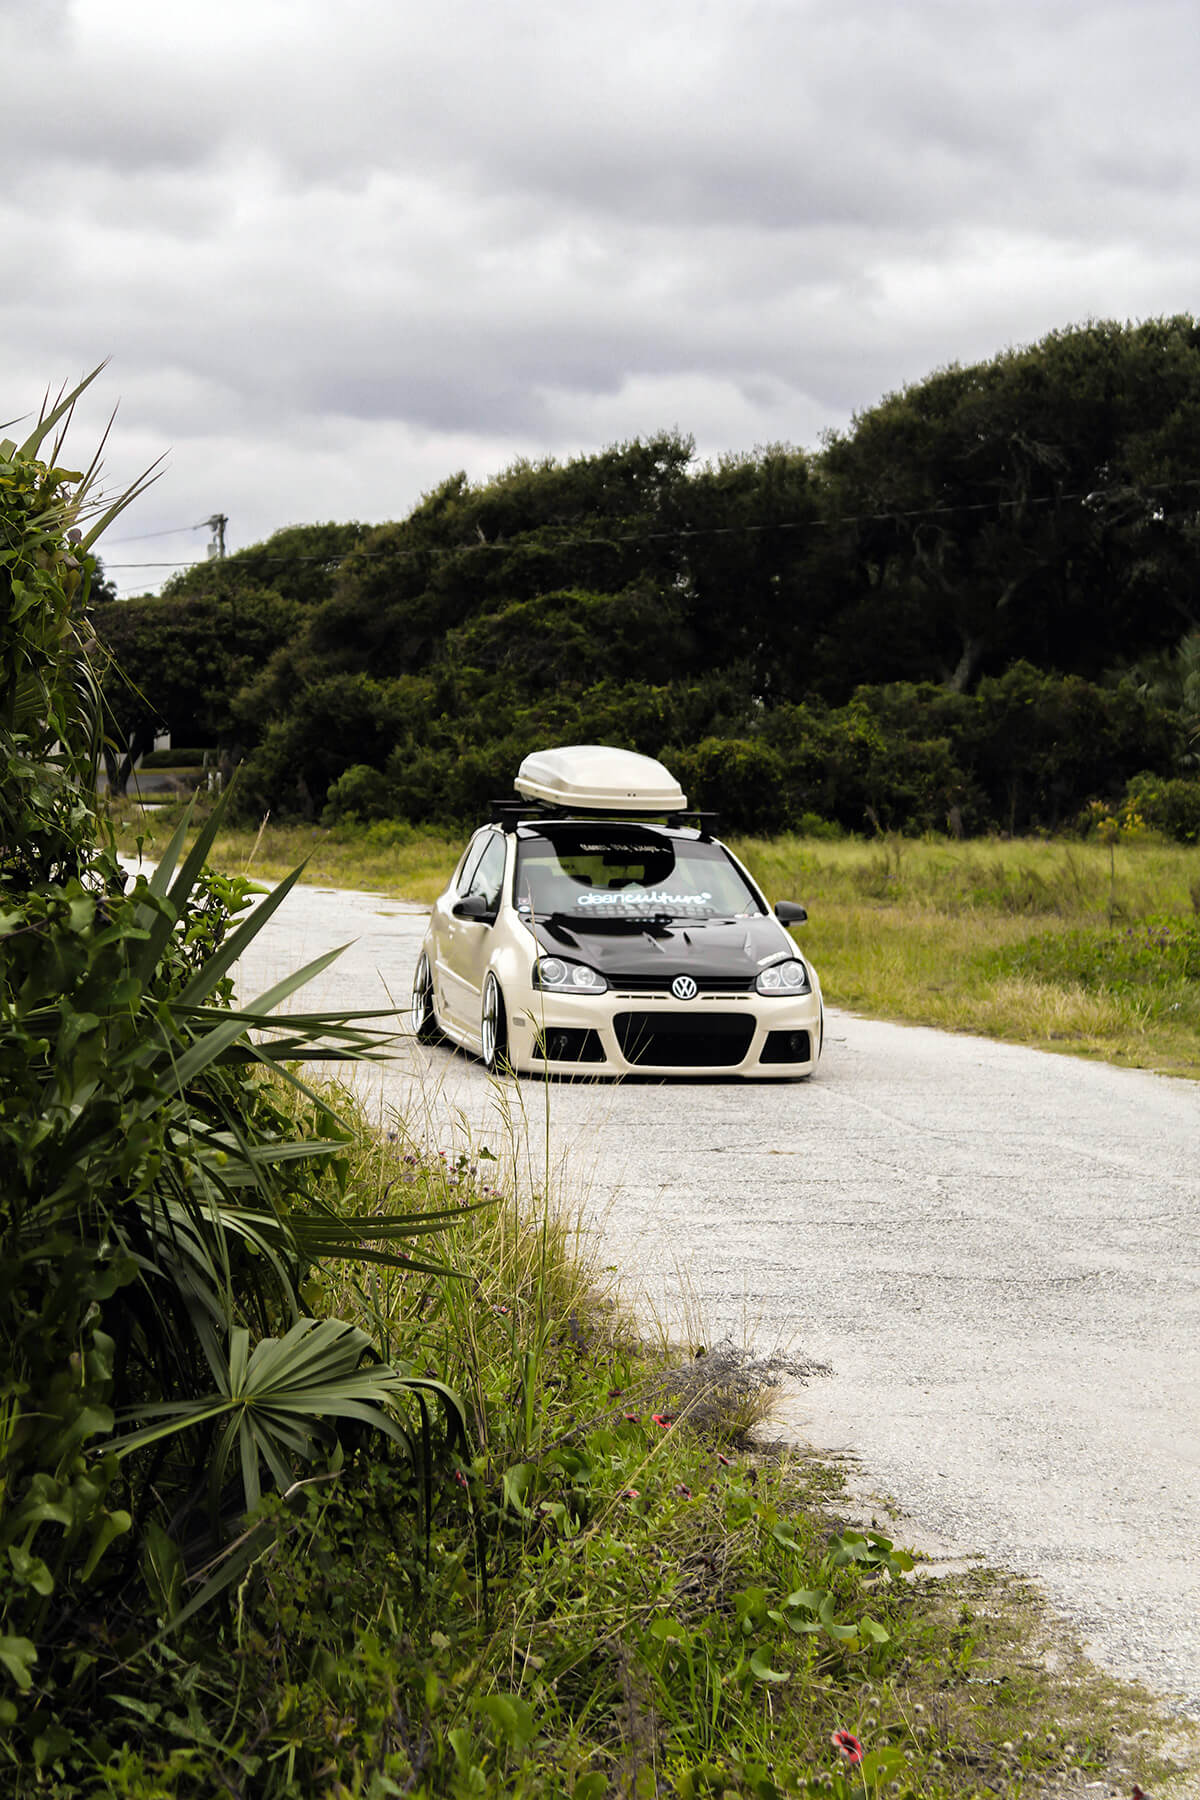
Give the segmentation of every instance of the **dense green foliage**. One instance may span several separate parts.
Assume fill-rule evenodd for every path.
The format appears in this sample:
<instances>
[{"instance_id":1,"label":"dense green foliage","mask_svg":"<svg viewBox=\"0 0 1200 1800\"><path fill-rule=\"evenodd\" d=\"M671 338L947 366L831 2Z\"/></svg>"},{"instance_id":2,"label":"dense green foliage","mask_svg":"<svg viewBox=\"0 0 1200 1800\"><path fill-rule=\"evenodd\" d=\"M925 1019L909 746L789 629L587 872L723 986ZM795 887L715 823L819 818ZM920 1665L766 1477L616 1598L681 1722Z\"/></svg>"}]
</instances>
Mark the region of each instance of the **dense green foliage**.
<instances>
[{"instance_id":1,"label":"dense green foliage","mask_svg":"<svg viewBox=\"0 0 1200 1800\"><path fill-rule=\"evenodd\" d=\"M322 1260L343 1255L429 1268L395 1246L445 1220L372 1217L372 1250L338 1202L349 1172L349 1133L288 1068L292 1060L370 1055L380 1040L354 1016L271 1015L329 956L236 1011L228 971L292 884L286 883L239 923L252 891L204 868L217 816L182 860L182 826L151 877L128 878L94 812L102 713L84 611L92 562L79 524L89 481L37 458L54 414L22 445L0 443L0 1344L0 1761L21 1792L74 1750L98 1766L109 1751L114 1677L146 1652L159 1626L177 1626L224 1591L274 1529L256 1515L264 1484L288 1491L299 1475L333 1471L369 1427L432 1478L432 1413L462 1432L459 1404L438 1381L383 1360L360 1324L311 1314L304 1293Z\"/></svg>"},{"instance_id":2,"label":"dense green foliage","mask_svg":"<svg viewBox=\"0 0 1200 1800\"><path fill-rule=\"evenodd\" d=\"M1200 326L1185 316L1131 327L1104 323L1052 334L1031 350L1008 352L981 366L948 369L875 407L827 448L825 463L845 510L857 514L853 549L860 593L868 585L908 623L908 650L924 673L932 656L942 674L960 688L1015 657L1096 680L1123 659L1172 645L1197 620L1195 471L1200 443ZM862 618L868 631L883 622L886 613L875 605Z\"/></svg>"},{"instance_id":3,"label":"dense green foliage","mask_svg":"<svg viewBox=\"0 0 1200 1800\"><path fill-rule=\"evenodd\" d=\"M551 742L602 741L639 749L677 764L696 803L720 809L732 828L795 827L817 815L848 829L1054 829L1096 797L1116 802L1132 776L1187 777L1196 751L1195 635L1200 621L1195 471L1200 443L1200 324L1182 316L1133 327L1094 323L972 367L952 367L882 401L814 454L779 448L698 468L689 440L669 433L556 465L520 463L484 485L450 477L403 520L377 528L293 527L258 548L176 579L162 599L102 610L141 686L180 738L223 744L231 761L249 752L237 803L243 812L463 821L509 784L523 754Z\"/></svg>"},{"instance_id":4,"label":"dense green foliage","mask_svg":"<svg viewBox=\"0 0 1200 1800\"><path fill-rule=\"evenodd\" d=\"M241 684L285 642L298 623L299 607L275 592L253 589L240 595L182 596L171 602L154 599L109 602L93 609L95 625L113 659L103 685L108 711L107 770L112 791L125 792L134 762L152 747L156 736L168 722L177 742L222 745L227 759L238 754L230 702Z\"/></svg>"},{"instance_id":5,"label":"dense green foliage","mask_svg":"<svg viewBox=\"0 0 1200 1800\"><path fill-rule=\"evenodd\" d=\"M358 524L285 527L266 545L249 547L218 563L206 563L170 579L162 597L118 602L112 593L92 591L94 622L113 659L105 685L109 733L105 754L111 788L124 793L134 762L152 747L156 735L168 726L176 742L221 746L227 765L239 760L242 748L231 707L238 690L298 631L306 608L329 600L339 564L364 535Z\"/></svg>"}]
</instances>

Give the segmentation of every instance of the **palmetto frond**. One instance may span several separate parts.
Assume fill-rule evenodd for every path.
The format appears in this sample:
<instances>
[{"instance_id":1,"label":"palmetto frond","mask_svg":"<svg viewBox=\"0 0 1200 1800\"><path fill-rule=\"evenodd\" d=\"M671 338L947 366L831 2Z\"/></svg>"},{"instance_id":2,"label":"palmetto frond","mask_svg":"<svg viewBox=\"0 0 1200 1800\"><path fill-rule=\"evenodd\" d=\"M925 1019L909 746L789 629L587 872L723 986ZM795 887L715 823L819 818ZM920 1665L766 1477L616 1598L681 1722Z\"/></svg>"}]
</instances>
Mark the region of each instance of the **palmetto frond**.
<instances>
[{"instance_id":1,"label":"palmetto frond","mask_svg":"<svg viewBox=\"0 0 1200 1800\"><path fill-rule=\"evenodd\" d=\"M358 1058L385 1054L391 1036L365 1023L375 1012L275 1015L278 1008L340 952L318 957L239 1010L213 998L230 969L290 892L299 870L258 903L201 962L172 999L170 1033L147 1036L137 1049L144 1095L135 1105L145 1118L171 1110L178 1151L170 1183L140 1199L134 1220L113 1221L116 1234L137 1259L147 1300L142 1325L160 1337L153 1362L172 1364L181 1314L191 1322L193 1342L178 1345L190 1367L178 1369L180 1398L151 1400L124 1415L155 1421L119 1443L122 1456L187 1432L220 1430L208 1484L216 1496L237 1470L243 1510L256 1505L264 1469L276 1485L289 1486L298 1460L306 1462L334 1445L337 1420L372 1425L411 1453L414 1439L396 1415L397 1402L436 1403L453 1437L465 1428L459 1404L442 1384L376 1363L360 1368L370 1343L358 1329L305 1317L298 1294L311 1263L330 1256L385 1263L416 1273L448 1273L444 1266L406 1247L414 1240L445 1229L462 1216L459 1207L413 1216L344 1216L318 1200L297 1205L291 1174L345 1155L347 1130L328 1136L285 1135L283 1125L250 1127L240 1097L253 1064L305 1085L283 1059ZM219 804L185 857L186 819L175 834L152 878L131 895L139 936L129 947L134 969L144 979L164 954L191 901L223 814ZM276 1316L286 1329L252 1344L245 1304L261 1322ZM201 1392L195 1376L198 1347L218 1392ZM167 1277L173 1290L164 1306L155 1290Z\"/></svg>"},{"instance_id":2,"label":"palmetto frond","mask_svg":"<svg viewBox=\"0 0 1200 1800\"><path fill-rule=\"evenodd\" d=\"M443 1383L374 1361L363 1363L374 1352L365 1331L344 1321L301 1318L281 1338L267 1337L251 1347L249 1330L238 1326L224 1341L206 1327L200 1334L216 1388L192 1400L133 1408L127 1416L149 1421L139 1430L115 1440L113 1448L122 1458L178 1433L214 1423L221 1427L210 1479L214 1494L219 1494L236 1451L246 1511L252 1511L259 1501L263 1464L281 1490L291 1485L296 1459L307 1463L329 1452L335 1441L334 1421L351 1421L377 1429L415 1456L413 1436L389 1409L412 1396L422 1405L434 1396L445 1410L453 1436L466 1437L466 1421L460 1402Z\"/></svg>"}]
</instances>

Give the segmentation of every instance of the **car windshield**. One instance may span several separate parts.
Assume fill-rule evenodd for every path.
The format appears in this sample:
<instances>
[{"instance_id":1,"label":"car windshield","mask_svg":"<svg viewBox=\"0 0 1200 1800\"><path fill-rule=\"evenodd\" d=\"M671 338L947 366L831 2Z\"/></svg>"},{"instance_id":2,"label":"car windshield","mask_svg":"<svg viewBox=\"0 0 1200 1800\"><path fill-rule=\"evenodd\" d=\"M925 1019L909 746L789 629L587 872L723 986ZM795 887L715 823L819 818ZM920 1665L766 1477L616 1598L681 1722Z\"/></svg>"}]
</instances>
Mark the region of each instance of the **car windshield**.
<instances>
[{"instance_id":1,"label":"car windshield","mask_svg":"<svg viewBox=\"0 0 1200 1800\"><path fill-rule=\"evenodd\" d=\"M696 919L760 914L764 909L748 882L721 846L713 841L679 837L652 827L564 824L518 839L514 897L521 912L542 919L558 916L591 923L680 917Z\"/></svg>"}]
</instances>

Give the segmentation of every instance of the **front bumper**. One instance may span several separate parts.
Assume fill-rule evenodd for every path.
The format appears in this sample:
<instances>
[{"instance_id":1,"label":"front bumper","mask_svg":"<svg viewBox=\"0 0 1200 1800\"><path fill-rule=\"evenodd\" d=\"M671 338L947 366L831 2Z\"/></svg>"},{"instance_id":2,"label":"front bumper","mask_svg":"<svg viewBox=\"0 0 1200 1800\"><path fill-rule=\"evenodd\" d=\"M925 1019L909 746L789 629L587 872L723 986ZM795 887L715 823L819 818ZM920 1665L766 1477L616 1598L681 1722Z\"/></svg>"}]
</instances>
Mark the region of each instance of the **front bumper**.
<instances>
[{"instance_id":1,"label":"front bumper","mask_svg":"<svg viewBox=\"0 0 1200 1800\"><path fill-rule=\"evenodd\" d=\"M687 1002L644 992L580 996L532 989L510 1001L509 1059L519 1072L577 1076L634 1075L726 1076L797 1080L814 1072L821 1050L821 1002L818 990L801 996L762 996L755 993L702 994Z\"/></svg>"}]
</instances>

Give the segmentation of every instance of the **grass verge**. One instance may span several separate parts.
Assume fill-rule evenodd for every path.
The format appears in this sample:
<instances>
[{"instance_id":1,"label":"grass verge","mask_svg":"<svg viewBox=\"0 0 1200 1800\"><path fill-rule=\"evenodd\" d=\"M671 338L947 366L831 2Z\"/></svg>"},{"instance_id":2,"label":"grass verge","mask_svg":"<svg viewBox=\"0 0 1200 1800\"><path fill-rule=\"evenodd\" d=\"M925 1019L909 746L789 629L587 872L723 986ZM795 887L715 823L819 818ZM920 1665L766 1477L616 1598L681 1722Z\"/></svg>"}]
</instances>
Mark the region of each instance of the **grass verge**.
<instances>
[{"instance_id":1,"label":"grass verge","mask_svg":"<svg viewBox=\"0 0 1200 1800\"><path fill-rule=\"evenodd\" d=\"M1144 840L1113 845L1077 841L973 841L903 840L824 842L788 838L735 845L772 897L798 897L811 906L804 938L831 1002L876 1017L961 1031L1193 1078L1200 1077L1200 849Z\"/></svg>"},{"instance_id":2,"label":"grass verge","mask_svg":"<svg viewBox=\"0 0 1200 1800\"><path fill-rule=\"evenodd\" d=\"M246 873L267 883L281 879L302 863L306 863L305 880L312 885L355 888L420 902L430 902L443 890L465 843L465 835L445 834L393 820L367 826L342 825L328 828L295 824L276 825L268 818L257 828L223 827L215 840L212 860L224 873ZM110 801L107 809L116 826L120 850L133 855L139 838L144 842L146 856L153 860L181 817L184 803L167 797L146 810L132 800Z\"/></svg>"},{"instance_id":3,"label":"grass verge","mask_svg":"<svg viewBox=\"0 0 1200 1800\"><path fill-rule=\"evenodd\" d=\"M504 1144L438 1151L418 1128L395 1119L383 1133L362 1129L347 1205L357 1212L456 1209L460 1216L437 1247L460 1277L347 1263L313 1277L313 1307L367 1324L395 1360L454 1382L469 1406L473 1443L465 1458L439 1457L428 1494L403 1461L360 1450L341 1468L266 1504L278 1530L220 1623L162 1646L136 1676L114 1671L113 1718L97 1726L90 1781L47 1767L31 1792L163 1800L224 1793L248 1800L414 1795L559 1797L736 1795L951 1800L980 1795L1124 1794L1170 1778L1187 1750L1164 1754L1166 1723L1149 1696L1091 1670L1027 1588L984 1570L938 1580L868 1522L849 1518L835 1471L768 1443L770 1387L785 1371L728 1348L647 1344L589 1270L573 1220L539 1191L517 1190L516 1159Z\"/></svg>"}]
</instances>

